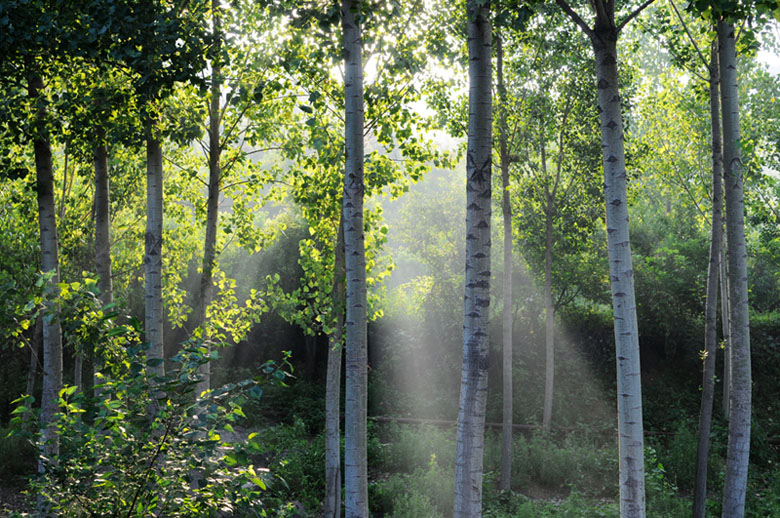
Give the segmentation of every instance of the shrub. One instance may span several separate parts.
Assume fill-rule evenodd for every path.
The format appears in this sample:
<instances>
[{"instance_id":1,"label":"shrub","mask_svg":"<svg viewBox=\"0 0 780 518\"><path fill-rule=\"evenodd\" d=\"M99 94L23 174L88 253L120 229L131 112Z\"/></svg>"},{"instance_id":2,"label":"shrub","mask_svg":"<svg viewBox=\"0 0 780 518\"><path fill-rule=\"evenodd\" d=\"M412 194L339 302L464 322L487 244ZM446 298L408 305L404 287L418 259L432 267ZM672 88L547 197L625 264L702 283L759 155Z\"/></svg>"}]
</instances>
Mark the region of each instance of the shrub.
<instances>
[{"instance_id":1,"label":"shrub","mask_svg":"<svg viewBox=\"0 0 780 518\"><path fill-rule=\"evenodd\" d=\"M427 468L419 468L411 474L395 474L388 478L386 482L379 484L375 484L371 492L376 502L375 511L386 514L394 518L441 518L452 515L454 488L454 476L452 470L443 468L438 463L435 455L431 455Z\"/></svg>"},{"instance_id":2,"label":"shrub","mask_svg":"<svg viewBox=\"0 0 780 518\"><path fill-rule=\"evenodd\" d=\"M455 444L455 435L452 430L443 430L431 425L399 425L391 424L382 429L376 440L369 442L369 464L385 471L394 472L410 472L427 466L433 455L441 468L450 469L454 468Z\"/></svg>"},{"instance_id":3,"label":"shrub","mask_svg":"<svg viewBox=\"0 0 780 518\"><path fill-rule=\"evenodd\" d=\"M296 417L291 425L281 425L270 427L260 432L258 453L262 456L263 462L273 471L274 479L266 497L271 500L275 506L283 506L293 502L309 510L319 510L324 489L325 442L323 434L312 437L308 434L306 425L302 419Z\"/></svg>"},{"instance_id":4,"label":"shrub","mask_svg":"<svg viewBox=\"0 0 780 518\"><path fill-rule=\"evenodd\" d=\"M163 377L151 377L147 368L160 360L144 361L142 347L138 343L129 350L126 360L113 368L125 371L119 376L107 377L100 391L106 397L93 400L73 387L66 387L60 393L60 410L56 424L59 428L60 454L47 461L45 474L32 479L31 490L52 512L64 517L95 516L146 516L153 515L173 517L238 516L260 516L265 510L260 496L266 487L267 475L255 471L248 457L260 448L249 434L248 441L232 443L222 439L242 415L241 405L247 398L259 395L260 378L218 388L197 399L193 395L197 378L197 367L206 360L206 349L190 343L174 360L178 366ZM273 379L284 378L285 374L272 364L266 364L262 371ZM28 397L20 399L21 409L26 409Z\"/></svg>"}]
</instances>

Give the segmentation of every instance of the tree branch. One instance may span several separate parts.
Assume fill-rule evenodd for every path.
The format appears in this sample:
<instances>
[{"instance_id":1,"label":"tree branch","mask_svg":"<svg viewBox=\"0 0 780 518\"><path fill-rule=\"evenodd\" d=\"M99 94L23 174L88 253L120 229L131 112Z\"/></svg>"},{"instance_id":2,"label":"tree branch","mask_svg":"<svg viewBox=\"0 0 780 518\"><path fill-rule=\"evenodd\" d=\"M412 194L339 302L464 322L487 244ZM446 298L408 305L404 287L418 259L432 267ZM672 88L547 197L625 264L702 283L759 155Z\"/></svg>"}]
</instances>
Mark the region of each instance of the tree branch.
<instances>
[{"instance_id":1,"label":"tree branch","mask_svg":"<svg viewBox=\"0 0 780 518\"><path fill-rule=\"evenodd\" d=\"M566 14L576 23L591 40L595 39L595 34L587 24L571 7L565 0L556 0L556 2L564 12Z\"/></svg>"},{"instance_id":2,"label":"tree branch","mask_svg":"<svg viewBox=\"0 0 780 518\"><path fill-rule=\"evenodd\" d=\"M646 8L656 0L645 0L640 6L626 17L623 21L618 24L616 28L617 32L620 32L627 23L637 16Z\"/></svg>"},{"instance_id":3,"label":"tree branch","mask_svg":"<svg viewBox=\"0 0 780 518\"><path fill-rule=\"evenodd\" d=\"M706 68L710 68L710 63L705 59L698 46L692 36L688 28L675 4L673 0L669 0L670 4L675 12L682 25L684 29L686 34L694 47L699 57Z\"/></svg>"}]
</instances>

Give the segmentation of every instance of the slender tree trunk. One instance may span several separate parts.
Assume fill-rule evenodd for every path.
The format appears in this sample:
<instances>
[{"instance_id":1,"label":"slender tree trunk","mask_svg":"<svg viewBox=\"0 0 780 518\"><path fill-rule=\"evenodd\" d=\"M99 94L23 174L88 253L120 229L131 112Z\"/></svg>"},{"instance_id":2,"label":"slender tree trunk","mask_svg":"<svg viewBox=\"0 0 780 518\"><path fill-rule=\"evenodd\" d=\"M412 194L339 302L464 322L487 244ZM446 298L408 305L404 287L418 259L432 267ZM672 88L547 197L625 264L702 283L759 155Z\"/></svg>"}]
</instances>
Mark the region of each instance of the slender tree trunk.
<instances>
[{"instance_id":1,"label":"slender tree trunk","mask_svg":"<svg viewBox=\"0 0 780 518\"><path fill-rule=\"evenodd\" d=\"M108 166L108 155L106 146L102 144L95 148L95 261L101 300L104 307L113 302L112 272L110 250L110 196ZM101 351L93 351L93 386L99 385L101 381L97 375L103 365L103 360L101 356Z\"/></svg>"},{"instance_id":2,"label":"slender tree trunk","mask_svg":"<svg viewBox=\"0 0 780 518\"><path fill-rule=\"evenodd\" d=\"M340 422L340 392L344 318L345 278L345 257L344 246L343 217L340 217L339 228L335 250L334 271L334 282L332 292L333 311L331 320L334 327L333 331L328 338L328 357L326 387L326 412L325 479L326 483L324 505L324 518L340 518L341 512Z\"/></svg>"},{"instance_id":3,"label":"slender tree trunk","mask_svg":"<svg viewBox=\"0 0 780 518\"><path fill-rule=\"evenodd\" d=\"M509 185L509 153L507 147L508 139L506 93L503 70L503 48L501 36L496 38L497 76L499 103L499 128L500 164L502 183L503 252L504 267L503 272L502 342L503 406L501 465L500 489L506 491L511 489L512 443L513 417L513 341L512 332L513 316L512 311L513 289L513 264L511 207Z\"/></svg>"},{"instance_id":4,"label":"slender tree trunk","mask_svg":"<svg viewBox=\"0 0 780 518\"><path fill-rule=\"evenodd\" d=\"M211 96L209 110L209 176L207 206L207 216L205 234L203 259L201 267L200 290L199 296L196 302L197 313L196 318L207 353L209 352L209 343L206 322L206 311L212 297L213 285L213 274L216 258L216 241L218 228L219 210L219 202L221 186L221 172L220 161L222 148L220 141L220 93L221 70L218 56L212 63L211 82ZM199 366L199 374L201 378L196 388L196 393L200 394L210 389L210 361ZM218 0L212 0L213 21L219 46L220 38L219 29L220 25Z\"/></svg>"},{"instance_id":5,"label":"slender tree trunk","mask_svg":"<svg viewBox=\"0 0 780 518\"><path fill-rule=\"evenodd\" d=\"M467 19L469 66L469 107L467 169L466 251L464 313L464 339L457 439L454 510L454 518L477 518L481 517L485 410L486 406L489 348L490 254L492 131L492 106L491 25L489 19L489 5L478 0L467 0Z\"/></svg>"},{"instance_id":6,"label":"slender tree trunk","mask_svg":"<svg viewBox=\"0 0 780 518\"><path fill-rule=\"evenodd\" d=\"M76 392L81 392L83 389L83 352L78 350L74 352L74 385L78 391Z\"/></svg>"},{"instance_id":7,"label":"slender tree trunk","mask_svg":"<svg viewBox=\"0 0 780 518\"><path fill-rule=\"evenodd\" d=\"M554 383L554 312L552 296L552 257L553 235L553 201L548 193L547 205L545 210L545 306L546 328L545 332L546 356L545 390L543 420L543 430L549 434L551 427L551 421L553 405Z\"/></svg>"},{"instance_id":8,"label":"slender tree trunk","mask_svg":"<svg viewBox=\"0 0 780 518\"><path fill-rule=\"evenodd\" d=\"M715 365L718 345L717 340L717 322L718 278L720 271L720 258L722 247L722 161L719 96L719 77L717 47L717 42L713 42L711 50L710 71L710 103L712 147L712 224L706 294L705 315L705 339L701 403L699 422L695 485L694 492L693 518L705 518L707 490L707 464L709 452L715 381Z\"/></svg>"},{"instance_id":9,"label":"slender tree trunk","mask_svg":"<svg viewBox=\"0 0 780 518\"><path fill-rule=\"evenodd\" d=\"M154 129L152 123L147 123L146 129L147 163L147 213L144 262L145 270L145 330L146 340L149 345L146 358L164 360L163 331L162 268L163 188L163 171L161 143L153 133ZM157 376L165 375L164 362L150 368L150 373Z\"/></svg>"},{"instance_id":10,"label":"slender tree trunk","mask_svg":"<svg viewBox=\"0 0 780 518\"><path fill-rule=\"evenodd\" d=\"M645 518L645 509L643 431L639 349L632 261L629 236L623 127L619 91L616 44L618 35L616 29L609 27L600 27L598 20L592 41L595 52L599 110L600 114L605 180L606 218L616 349L619 435L621 518Z\"/></svg>"},{"instance_id":11,"label":"slender tree trunk","mask_svg":"<svg viewBox=\"0 0 780 518\"><path fill-rule=\"evenodd\" d=\"M728 445L722 512L723 518L743 518L748 473L751 409L751 377L748 298L742 167L740 153L740 137L735 40L733 24L718 21L718 38L720 46L721 98L722 104L727 238L732 349L731 354L731 382Z\"/></svg>"},{"instance_id":12,"label":"slender tree trunk","mask_svg":"<svg viewBox=\"0 0 780 518\"><path fill-rule=\"evenodd\" d=\"M342 0L342 22L345 63L345 146L346 162L343 207L346 277L346 378L345 421L345 492L346 518L368 518L367 469L367 321L366 276L363 206L364 184L364 145L363 141L364 119L362 44L360 28L356 21L356 13L360 12L362 0Z\"/></svg>"},{"instance_id":13,"label":"slender tree trunk","mask_svg":"<svg viewBox=\"0 0 780 518\"><path fill-rule=\"evenodd\" d=\"M45 108L41 102L37 111L36 132L33 142L36 169L41 253L41 271L53 274L47 286L47 291L54 291L59 280L58 241L54 192L53 169L51 148L45 121L47 116ZM57 400L63 377L61 329L59 319L55 314L50 318L44 318L43 329L43 380L41 400L42 455L39 459L39 472L45 472L43 458L54 459L59 453L57 430L53 422L54 416L58 409ZM30 78L28 88L29 97L34 101L38 98L44 86L41 76L34 74ZM53 303L47 303L44 309L45 313L56 313Z\"/></svg>"},{"instance_id":14,"label":"slender tree trunk","mask_svg":"<svg viewBox=\"0 0 780 518\"><path fill-rule=\"evenodd\" d=\"M27 379L25 394L34 395L35 386L39 364L41 359L40 356L43 339L43 318L39 315L36 319L35 325L33 331L33 335L29 343L30 349L30 362ZM25 413L22 420L26 423L31 413Z\"/></svg>"},{"instance_id":15,"label":"slender tree trunk","mask_svg":"<svg viewBox=\"0 0 780 518\"><path fill-rule=\"evenodd\" d=\"M722 246L720 252L720 276L721 298L721 311L722 329L724 349L723 376L723 396L722 407L724 416L728 419L729 411L729 404L731 380L731 329L730 316L729 284L726 266L726 254L727 240L724 235Z\"/></svg>"}]
</instances>

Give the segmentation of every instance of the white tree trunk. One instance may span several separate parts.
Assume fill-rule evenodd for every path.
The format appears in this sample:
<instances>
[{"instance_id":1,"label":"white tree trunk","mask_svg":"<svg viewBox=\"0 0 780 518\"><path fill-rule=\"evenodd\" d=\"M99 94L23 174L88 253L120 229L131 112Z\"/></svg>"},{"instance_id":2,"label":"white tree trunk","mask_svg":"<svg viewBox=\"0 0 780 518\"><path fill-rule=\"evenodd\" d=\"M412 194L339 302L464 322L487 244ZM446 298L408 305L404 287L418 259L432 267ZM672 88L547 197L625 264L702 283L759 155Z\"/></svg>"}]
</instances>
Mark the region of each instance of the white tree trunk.
<instances>
[{"instance_id":1,"label":"white tree trunk","mask_svg":"<svg viewBox=\"0 0 780 518\"><path fill-rule=\"evenodd\" d=\"M616 45L618 32L613 28L600 29L596 27L592 41L595 52L599 111L601 124L605 186L606 218L617 364L617 388L619 435L621 518L645 518L643 430L639 347L631 251L629 237L623 126L619 92Z\"/></svg>"},{"instance_id":2,"label":"white tree trunk","mask_svg":"<svg viewBox=\"0 0 780 518\"><path fill-rule=\"evenodd\" d=\"M47 286L47 290L56 290L59 279L58 244L54 190L52 154L47 132L45 128L46 114L45 107L40 103L37 113L37 131L33 142L37 181L37 193L41 254L41 272L53 274ZM58 410L58 395L61 388L63 375L61 330L59 318L43 318L43 381L41 399L41 433L42 448L38 466L39 472L45 471L43 457L54 460L59 452L57 429L53 422L55 414ZM44 86L41 76L34 74L29 78L28 93L31 100L35 101L39 96ZM48 303L45 312L54 312L57 310Z\"/></svg>"},{"instance_id":3,"label":"white tree trunk","mask_svg":"<svg viewBox=\"0 0 780 518\"><path fill-rule=\"evenodd\" d=\"M718 282L722 244L722 161L719 94L719 75L717 55L717 45L715 41L711 48L710 71L710 106L712 145L712 204L711 237L706 294L704 355L701 403L699 421L696 469L693 510L693 518L705 518L705 513L707 490L707 465L710 443L710 436L715 384L715 365L718 346L717 339L717 320Z\"/></svg>"},{"instance_id":4,"label":"white tree trunk","mask_svg":"<svg viewBox=\"0 0 780 518\"><path fill-rule=\"evenodd\" d=\"M364 117L362 55L362 45L360 28L356 21L356 12L360 12L362 1L342 0L342 23L345 60L345 146L346 162L343 207L346 277L346 386L345 409L345 492L346 518L368 518L367 463L367 305L363 206L364 184L364 145L363 141Z\"/></svg>"},{"instance_id":5,"label":"white tree trunk","mask_svg":"<svg viewBox=\"0 0 780 518\"><path fill-rule=\"evenodd\" d=\"M146 140L147 150L147 213L144 262L145 272L145 333L146 341L150 346L147 352L147 359L164 359L163 334L162 264L163 194L163 175L162 150L160 142L152 133L152 125L148 123ZM149 372L155 375L164 375L164 361L157 366L150 368Z\"/></svg>"},{"instance_id":6,"label":"white tree trunk","mask_svg":"<svg viewBox=\"0 0 780 518\"><path fill-rule=\"evenodd\" d=\"M457 435L454 511L454 518L477 518L481 517L485 410L486 406L489 346L488 330L490 295L490 253L492 134L492 104L491 27L489 19L489 6L477 0L467 0L469 72L469 107L467 169L466 251L464 313L464 340L462 364L462 376Z\"/></svg>"},{"instance_id":7,"label":"white tree trunk","mask_svg":"<svg viewBox=\"0 0 780 518\"><path fill-rule=\"evenodd\" d=\"M740 152L740 137L735 38L733 24L718 21L718 38L720 46L721 98L722 107L725 193L731 328L731 379L728 444L726 470L723 494L722 517L727 518L742 518L744 514L749 458L751 407L751 374L746 250L744 223L743 179Z\"/></svg>"}]
</instances>

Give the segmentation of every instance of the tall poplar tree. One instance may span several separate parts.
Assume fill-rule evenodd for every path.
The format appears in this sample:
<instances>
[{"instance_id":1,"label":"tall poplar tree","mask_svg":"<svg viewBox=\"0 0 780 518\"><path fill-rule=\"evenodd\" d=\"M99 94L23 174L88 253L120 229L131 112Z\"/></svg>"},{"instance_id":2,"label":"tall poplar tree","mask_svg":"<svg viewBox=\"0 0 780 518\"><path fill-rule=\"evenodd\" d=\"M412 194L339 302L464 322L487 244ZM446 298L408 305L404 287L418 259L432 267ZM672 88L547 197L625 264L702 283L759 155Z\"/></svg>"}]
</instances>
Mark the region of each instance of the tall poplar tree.
<instances>
[{"instance_id":1,"label":"tall poplar tree","mask_svg":"<svg viewBox=\"0 0 780 518\"><path fill-rule=\"evenodd\" d=\"M731 355L731 379L729 413L729 427L726 471L723 492L722 518L742 518L744 514L749 458L751 410L751 375L747 267L747 254L744 223L744 193L740 137L735 30L732 22L721 19L717 25L719 52L721 99L723 126L723 158L724 168L728 272L729 276Z\"/></svg>"},{"instance_id":2,"label":"tall poplar tree","mask_svg":"<svg viewBox=\"0 0 780 518\"><path fill-rule=\"evenodd\" d=\"M654 0L646 0L621 21L616 21L615 3L604 0L594 0L591 4L594 15L593 27L589 26L565 0L555 0L562 9L590 39L595 55L598 97L603 152L604 188L606 207L606 220L617 366L617 388L620 470L620 512L622 518L645 518L644 449L640 365L636 305L628 220L623 122L618 77L617 42L621 29Z\"/></svg>"},{"instance_id":3,"label":"tall poplar tree","mask_svg":"<svg viewBox=\"0 0 780 518\"><path fill-rule=\"evenodd\" d=\"M345 409L345 501L347 518L364 518L368 516L367 462L367 300L363 207L364 183L364 144L363 140L364 122L362 43L360 24L362 1L342 0L341 9L344 59L345 117L345 166L343 208L346 279L346 386Z\"/></svg>"},{"instance_id":4,"label":"tall poplar tree","mask_svg":"<svg viewBox=\"0 0 780 518\"><path fill-rule=\"evenodd\" d=\"M454 518L477 518L481 516L485 413L487 393L488 357L488 333L490 289L492 139L492 54L490 12L489 3L483 0L467 0L467 29L469 64L469 107L467 157L467 191L465 288L464 303L464 338L457 436L454 511Z\"/></svg>"}]
</instances>

